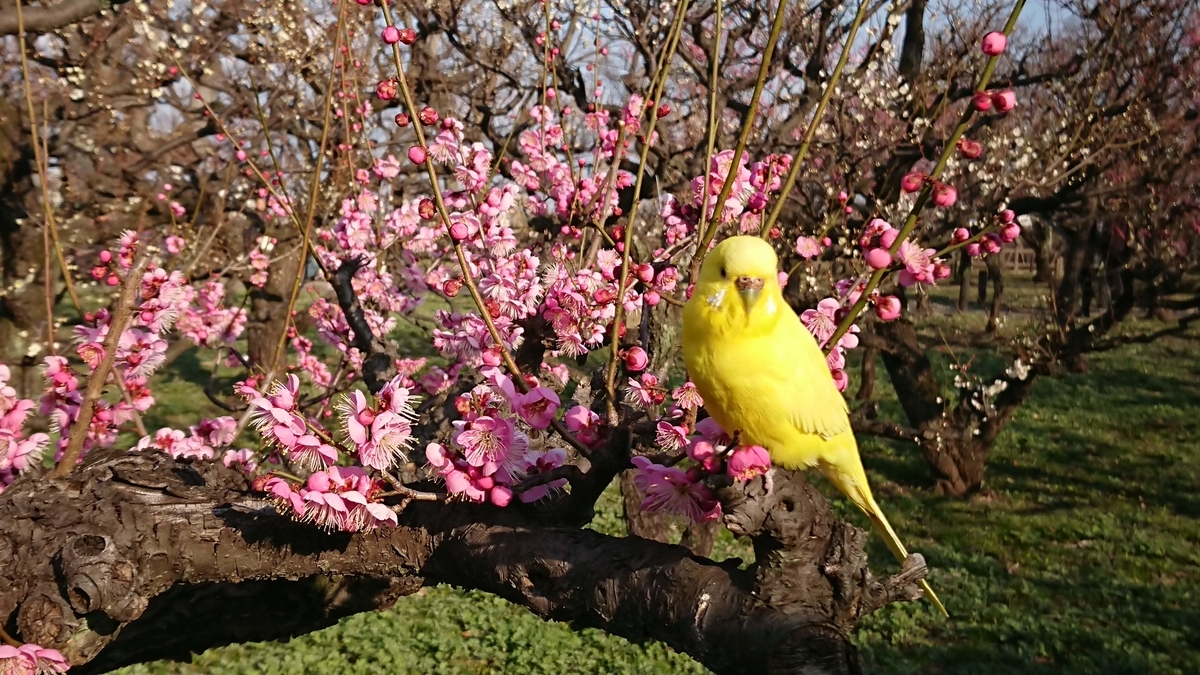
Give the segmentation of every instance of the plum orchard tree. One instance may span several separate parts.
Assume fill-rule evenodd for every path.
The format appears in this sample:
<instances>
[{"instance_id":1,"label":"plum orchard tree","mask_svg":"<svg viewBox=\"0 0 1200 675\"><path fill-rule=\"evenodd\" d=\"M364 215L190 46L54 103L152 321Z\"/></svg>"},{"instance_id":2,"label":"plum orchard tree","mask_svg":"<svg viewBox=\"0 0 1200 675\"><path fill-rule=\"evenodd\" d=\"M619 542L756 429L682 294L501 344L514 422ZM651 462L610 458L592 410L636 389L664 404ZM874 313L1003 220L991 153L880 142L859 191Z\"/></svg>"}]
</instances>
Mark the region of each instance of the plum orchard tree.
<instances>
[{"instance_id":1,"label":"plum orchard tree","mask_svg":"<svg viewBox=\"0 0 1200 675\"><path fill-rule=\"evenodd\" d=\"M1080 6L1053 37L1014 34L1022 5L985 7L926 39L926 4L626 4L593 8L555 3L364 5L344 1L300 11L284 3L122 4L97 16L91 3L0 7L0 29L7 37L2 173L7 364L0 372L0 629L0 663L19 672L104 669L227 643L307 632L440 581L494 592L546 617L668 643L719 672L858 672L848 635L861 616L916 594L926 563L914 555L891 577L870 572L861 531L839 520L801 475L771 469L761 448L740 447L705 417L697 391L677 373L678 310L712 241L735 231L776 241L805 325L825 344L835 381L847 387L846 351L866 345L862 391L868 394L878 353L906 404L907 425L858 414L861 430L920 442L944 489L959 493L980 485L987 448L1038 376L1116 342L1106 335L1138 305L1187 311L1195 168L1194 7L1163 2ZM1045 331L1016 342L1014 363L996 383L963 379L958 401L946 401L904 306L962 263L1053 230L1068 248ZM153 373L190 348L207 350L215 369L204 394L230 414L176 429L147 429L142 415L155 404ZM631 531L652 537L617 539L583 530L602 491L621 474ZM717 522L754 543L756 562L747 569L705 559ZM399 324L425 338L435 360L400 351ZM692 522L684 547L664 544L664 516ZM1088 320L1094 287L1104 288L1102 316Z\"/></svg>"}]
</instances>

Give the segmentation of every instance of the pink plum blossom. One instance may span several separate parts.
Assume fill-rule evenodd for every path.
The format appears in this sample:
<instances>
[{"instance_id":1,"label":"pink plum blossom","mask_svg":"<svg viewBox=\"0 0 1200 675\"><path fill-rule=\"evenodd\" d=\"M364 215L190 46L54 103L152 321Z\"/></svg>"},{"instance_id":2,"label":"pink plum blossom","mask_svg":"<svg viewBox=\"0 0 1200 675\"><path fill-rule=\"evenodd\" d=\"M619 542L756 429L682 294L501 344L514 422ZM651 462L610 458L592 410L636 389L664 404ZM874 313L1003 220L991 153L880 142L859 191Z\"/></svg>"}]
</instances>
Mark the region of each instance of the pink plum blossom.
<instances>
[{"instance_id":1,"label":"pink plum blossom","mask_svg":"<svg viewBox=\"0 0 1200 675\"><path fill-rule=\"evenodd\" d=\"M727 473L737 481L748 481L756 476L766 474L771 468L770 458L765 448L756 445L754 446L740 446L731 453L727 462Z\"/></svg>"}]
</instances>

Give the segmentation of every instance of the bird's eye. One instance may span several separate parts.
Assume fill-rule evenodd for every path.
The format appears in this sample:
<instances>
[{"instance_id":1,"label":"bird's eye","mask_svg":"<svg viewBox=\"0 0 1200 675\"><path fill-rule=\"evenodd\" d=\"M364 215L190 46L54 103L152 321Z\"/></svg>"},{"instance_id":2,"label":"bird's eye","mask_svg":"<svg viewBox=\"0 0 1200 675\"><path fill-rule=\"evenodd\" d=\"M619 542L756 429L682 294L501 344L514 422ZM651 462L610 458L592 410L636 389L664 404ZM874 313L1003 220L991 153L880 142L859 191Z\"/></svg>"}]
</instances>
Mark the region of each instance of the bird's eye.
<instances>
[{"instance_id":1,"label":"bird's eye","mask_svg":"<svg viewBox=\"0 0 1200 675\"><path fill-rule=\"evenodd\" d=\"M720 273L723 278L726 277L726 270L723 266L720 270Z\"/></svg>"}]
</instances>

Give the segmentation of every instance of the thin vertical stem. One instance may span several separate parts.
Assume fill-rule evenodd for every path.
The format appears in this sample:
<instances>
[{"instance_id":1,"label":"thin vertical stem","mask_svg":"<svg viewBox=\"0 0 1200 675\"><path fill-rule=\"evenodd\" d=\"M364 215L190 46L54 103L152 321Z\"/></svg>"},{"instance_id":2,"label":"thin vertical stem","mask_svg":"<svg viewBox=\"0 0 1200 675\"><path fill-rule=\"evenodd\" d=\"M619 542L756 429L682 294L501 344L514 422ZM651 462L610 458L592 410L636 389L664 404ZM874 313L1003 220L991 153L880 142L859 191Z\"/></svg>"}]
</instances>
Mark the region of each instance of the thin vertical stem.
<instances>
[{"instance_id":1,"label":"thin vertical stem","mask_svg":"<svg viewBox=\"0 0 1200 675\"><path fill-rule=\"evenodd\" d=\"M721 39L723 27L723 0L716 0L715 30L712 51L710 57L710 67L708 123L705 160L702 173L705 186L700 219L697 232L702 234L707 230L708 220L708 208L710 197L708 186L708 179L710 172L720 120L717 116L717 97L718 73L721 50Z\"/></svg>"},{"instance_id":2,"label":"thin vertical stem","mask_svg":"<svg viewBox=\"0 0 1200 675\"><path fill-rule=\"evenodd\" d=\"M135 264L131 268L124 279L121 291L109 323L109 329L103 344L103 357L91 374L79 408L79 412L69 431L67 444L62 457L54 469L48 474L49 478L62 477L71 471L82 454L82 448L91 424L95 409L116 358L120 338L130 321L137 294L141 287L143 277L150 257L141 251Z\"/></svg>"},{"instance_id":3,"label":"thin vertical stem","mask_svg":"<svg viewBox=\"0 0 1200 675\"><path fill-rule=\"evenodd\" d=\"M806 131L801 145L794 156L784 184L773 208L761 228L761 236L764 240L769 238L771 230L785 206L787 198L794 187L801 165L806 158L824 113L839 80L846 63L857 33L866 14L869 0L862 0L852 23L838 61L824 90ZM819 58L819 54L812 57Z\"/></svg>"},{"instance_id":4,"label":"thin vertical stem","mask_svg":"<svg viewBox=\"0 0 1200 675\"><path fill-rule=\"evenodd\" d=\"M331 123L331 112L338 57L341 45L341 28L338 28L327 86L327 92L324 109L324 118L318 155L315 164L311 181L307 214L302 233L302 246L298 253L300 257L284 319L284 326L278 341L267 381L277 373L283 350L287 342L289 329L292 324L292 317L306 268L311 242L311 237L321 181L321 174ZM339 27L345 19L346 0L339 0Z\"/></svg>"},{"instance_id":5,"label":"thin vertical stem","mask_svg":"<svg viewBox=\"0 0 1200 675\"><path fill-rule=\"evenodd\" d=\"M698 276L700 267L709 247L719 228L723 209L732 189L749 136L753 130L763 89L767 79L774 51L780 35L787 7L788 0L779 0L766 48L764 52L755 85L726 179L714 205L713 214L713 221L708 227L706 232L696 232L701 240L689 266L689 280L694 283ZM709 168L705 166L706 178Z\"/></svg>"},{"instance_id":6,"label":"thin vertical stem","mask_svg":"<svg viewBox=\"0 0 1200 675\"><path fill-rule=\"evenodd\" d=\"M666 82L685 19L689 0L682 0L663 49L664 57L656 76L656 80L651 82L650 96L646 106L649 117L646 131L643 138L632 202L623 234L622 261L611 338L611 353L606 375L606 412L609 424L615 426L618 422L616 407L616 378L618 369L620 345L620 330L625 319L624 304L630 276L630 255L632 244L632 232L634 228L651 144L658 116L655 106L659 104Z\"/></svg>"},{"instance_id":7,"label":"thin vertical stem","mask_svg":"<svg viewBox=\"0 0 1200 675\"><path fill-rule=\"evenodd\" d=\"M973 106L968 102L957 126L945 143L941 156L929 176L929 180L922 189L889 251L894 256L903 242L915 228L920 213L928 202L933 190L933 183L942 173L955 150L958 139L964 134L975 111ZM889 270L885 268L874 272L868 281L861 294L837 329L824 346L825 352L829 353L849 330L865 308L871 294L878 286ZM998 63L999 55L989 58L975 88L976 92L984 92ZM1003 31L1006 36L1010 35L1023 8L1026 0L1017 0Z\"/></svg>"}]
</instances>

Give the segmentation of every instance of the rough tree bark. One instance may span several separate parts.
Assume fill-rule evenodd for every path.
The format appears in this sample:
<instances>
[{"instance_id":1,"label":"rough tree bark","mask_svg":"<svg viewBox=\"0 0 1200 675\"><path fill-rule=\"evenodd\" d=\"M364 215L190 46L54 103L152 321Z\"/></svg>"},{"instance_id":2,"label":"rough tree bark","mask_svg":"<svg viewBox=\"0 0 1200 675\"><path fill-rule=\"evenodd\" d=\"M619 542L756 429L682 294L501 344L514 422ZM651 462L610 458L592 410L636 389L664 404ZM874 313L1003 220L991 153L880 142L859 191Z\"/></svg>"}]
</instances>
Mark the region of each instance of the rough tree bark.
<instances>
[{"instance_id":1,"label":"rough tree bark","mask_svg":"<svg viewBox=\"0 0 1200 675\"><path fill-rule=\"evenodd\" d=\"M687 549L634 538L614 538L581 529L580 511L550 505L495 509L466 504L414 504L402 513L399 527L368 534L327 533L290 520L250 493L245 476L218 463L177 461L164 454L99 451L61 480L22 477L0 496L0 625L19 639L58 649L85 674L152 659L185 658L193 651L231 642L280 638L320 628L347 614L385 606L426 583L445 582L498 594L544 617L598 627L634 640L657 639L691 655L718 673L856 673L862 670L847 636L859 618L890 602L917 597L915 582L925 575L924 560L913 555L898 575L878 580L866 567L865 533L834 518L825 500L798 475L777 472L770 495L761 480L718 487L732 531L753 536L758 562L747 571L692 555Z\"/></svg>"},{"instance_id":2,"label":"rough tree bark","mask_svg":"<svg viewBox=\"0 0 1200 675\"><path fill-rule=\"evenodd\" d=\"M266 234L279 240L269 257L273 258L267 282L263 287L250 289L250 301L246 325L247 347L251 363L261 366L265 370L272 369L279 340L286 326L286 311L299 265L305 257L299 249L301 240L290 223L271 227ZM252 229L245 238L245 249L247 253L254 248L257 237Z\"/></svg>"},{"instance_id":3,"label":"rough tree bark","mask_svg":"<svg viewBox=\"0 0 1200 675\"><path fill-rule=\"evenodd\" d=\"M1031 392L1038 373L1033 369L1017 374L1003 374L995 381L1003 383L994 394L985 395L979 391L962 391L958 402L952 403L943 400L941 385L910 321L901 319L886 323L876 323L862 335L864 343L879 349L890 379L912 428L907 435L918 442L924 457L932 469L936 490L953 495L965 495L983 486L987 459L994 441Z\"/></svg>"},{"instance_id":4,"label":"rough tree bark","mask_svg":"<svg viewBox=\"0 0 1200 675\"><path fill-rule=\"evenodd\" d=\"M966 312L969 307L969 297L971 285L971 258L965 251L961 251L958 257L957 272L958 276L959 290L956 308L959 313Z\"/></svg>"},{"instance_id":5,"label":"rough tree bark","mask_svg":"<svg viewBox=\"0 0 1200 675\"><path fill-rule=\"evenodd\" d=\"M1003 266L1000 257L996 255L989 255L984 259L987 266L987 273L992 285L991 300L985 332L989 334L995 334L998 328L999 317L1002 307L1002 300L1005 287Z\"/></svg>"}]
</instances>

